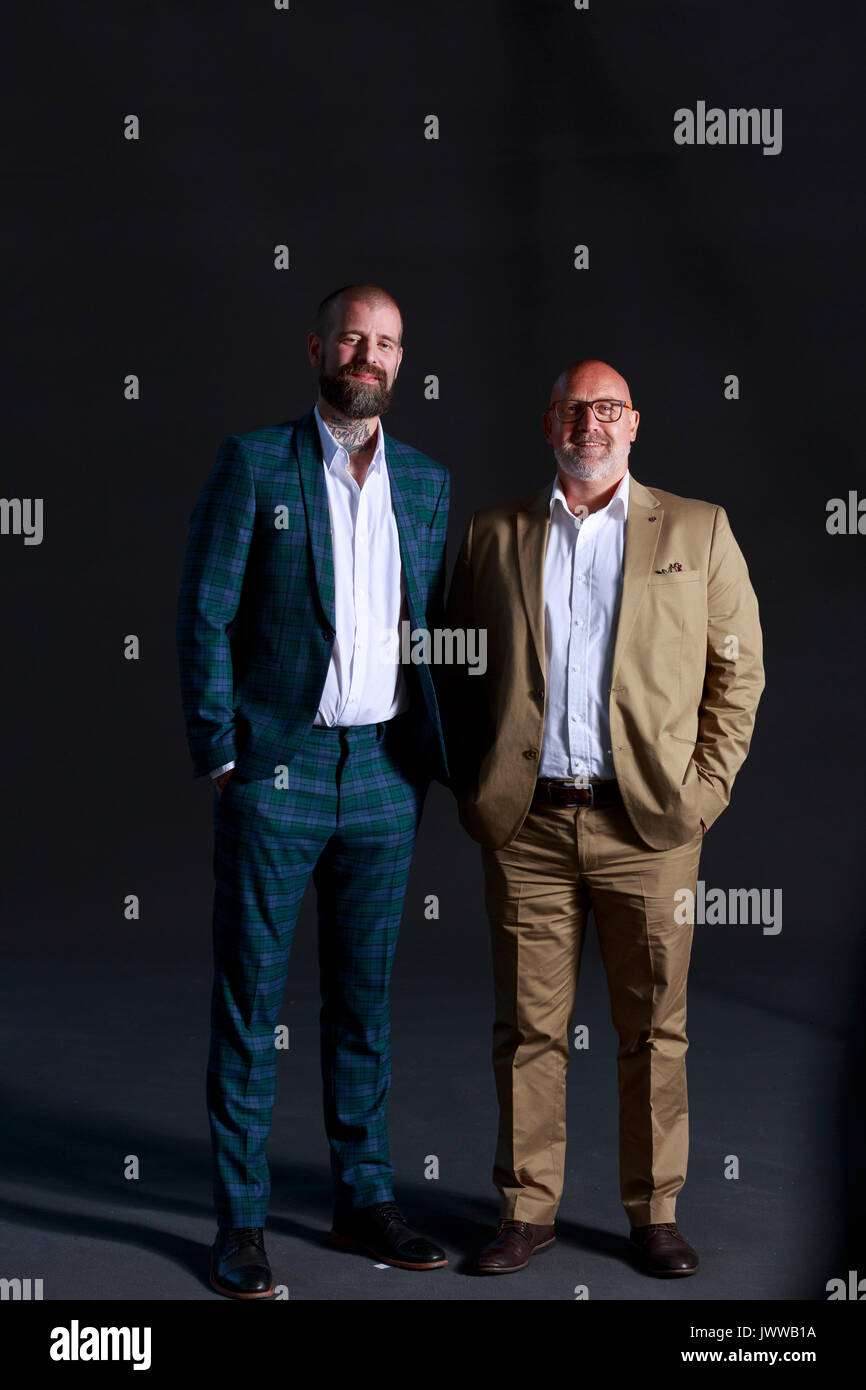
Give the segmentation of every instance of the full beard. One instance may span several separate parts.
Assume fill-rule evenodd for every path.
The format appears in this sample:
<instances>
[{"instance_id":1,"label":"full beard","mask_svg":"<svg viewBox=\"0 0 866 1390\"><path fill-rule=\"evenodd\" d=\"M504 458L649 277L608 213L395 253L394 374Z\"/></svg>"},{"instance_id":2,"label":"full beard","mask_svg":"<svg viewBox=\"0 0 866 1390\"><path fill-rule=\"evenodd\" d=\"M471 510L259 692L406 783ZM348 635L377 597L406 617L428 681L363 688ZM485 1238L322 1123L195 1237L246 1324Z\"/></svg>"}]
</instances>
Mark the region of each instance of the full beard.
<instances>
[{"instance_id":1,"label":"full beard","mask_svg":"<svg viewBox=\"0 0 866 1390\"><path fill-rule=\"evenodd\" d=\"M332 406L348 418L357 419L371 418L385 414L390 407L394 386L389 387L384 374L374 368L356 364L347 365L335 376L330 376L323 369L320 373L319 384L322 396ZM379 378L378 384L357 381L351 373L361 371L371 374L375 371Z\"/></svg>"},{"instance_id":2,"label":"full beard","mask_svg":"<svg viewBox=\"0 0 866 1390\"><path fill-rule=\"evenodd\" d=\"M604 447L593 447L589 453L585 452L582 446L569 443L562 444L554 448L554 454L560 470L566 475L582 481L595 481L611 477L622 471L630 452L630 441L618 448L609 440Z\"/></svg>"}]
</instances>

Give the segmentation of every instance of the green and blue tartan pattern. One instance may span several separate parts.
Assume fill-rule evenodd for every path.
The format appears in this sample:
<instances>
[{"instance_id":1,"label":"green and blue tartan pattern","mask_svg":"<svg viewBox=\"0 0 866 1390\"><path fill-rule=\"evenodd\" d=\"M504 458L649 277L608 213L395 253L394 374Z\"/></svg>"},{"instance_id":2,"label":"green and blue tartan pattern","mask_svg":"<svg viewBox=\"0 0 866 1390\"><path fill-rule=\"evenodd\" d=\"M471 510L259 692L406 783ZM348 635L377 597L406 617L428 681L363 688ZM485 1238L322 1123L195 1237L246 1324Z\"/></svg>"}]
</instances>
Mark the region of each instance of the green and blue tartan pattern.
<instances>
[{"instance_id":1,"label":"green and blue tartan pattern","mask_svg":"<svg viewBox=\"0 0 866 1390\"><path fill-rule=\"evenodd\" d=\"M215 796L214 978L207 1094L215 1166L214 1201L220 1225L264 1227L270 1192L270 1176L265 1150L274 1105L278 1058L289 1071L293 1052L277 1053L275 1039L295 922L310 872L317 888L321 1010L320 1049L325 1117L336 1206L364 1206L393 1198L393 1169L389 1155L386 1114L391 1075L389 981L411 859L427 781L418 782L405 716L384 724L312 731L291 765L288 789L277 789L273 779L246 781L231 778L222 797Z\"/></svg>"},{"instance_id":2,"label":"green and blue tartan pattern","mask_svg":"<svg viewBox=\"0 0 866 1390\"><path fill-rule=\"evenodd\" d=\"M177 608L177 640L181 693L194 776L201 776L233 759L244 778L271 777L276 764L289 762L311 727L326 678L335 635L334 574L329 511L320 444L312 410L296 421L222 440L215 465L192 513ZM385 451L412 628L439 626L442 620L450 481L448 471L423 454L385 434ZM411 687L419 748L434 777L447 781L448 771L437 700L428 665L405 667Z\"/></svg>"},{"instance_id":3,"label":"green and blue tartan pattern","mask_svg":"<svg viewBox=\"0 0 866 1390\"><path fill-rule=\"evenodd\" d=\"M343 730L313 728L334 640L334 576L329 513L318 434L312 411L296 422L225 439L192 516L178 604L177 633L182 698L195 776L233 759L237 766L215 808L214 976L207 1095L215 1167L214 1198L220 1225L264 1225L270 1192L266 1147L274 1101L277 1057L275 1038L296 916L311 873L317 888L322 1005L320 1045L325 1115L336 1204L359 1206L390 1199L394 1188L385 1121L390 1072L388 992L393 955L417 827L429 777L448 778L440 718L429 667L406 667L411 707L390 723ZM441 624L450 484L447 469L385 434L385 453L400 544L409 615L413 628ZM274 774L288 767L288 788L282 789Z\"/></svg>"}]
</instances>

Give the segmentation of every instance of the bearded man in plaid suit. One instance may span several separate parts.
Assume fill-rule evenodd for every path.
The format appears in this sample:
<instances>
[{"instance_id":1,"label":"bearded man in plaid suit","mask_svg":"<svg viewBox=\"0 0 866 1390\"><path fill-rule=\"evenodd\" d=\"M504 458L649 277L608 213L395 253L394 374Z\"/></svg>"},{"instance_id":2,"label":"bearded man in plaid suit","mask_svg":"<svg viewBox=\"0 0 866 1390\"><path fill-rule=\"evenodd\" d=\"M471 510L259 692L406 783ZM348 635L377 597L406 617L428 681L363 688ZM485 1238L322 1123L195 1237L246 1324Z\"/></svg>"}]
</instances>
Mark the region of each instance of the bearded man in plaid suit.
<instances>
[{"instance_id":1,"label":"bearded man in plaid suit","mask_svg":"<svg viewBox=\"0 0 866 1390\"><path fill-rule=\"evenodd\" d=\"M275 1095L275 1034L295 922L310 873L317 888L321 994L321 1061L334 1193L332 1243L405 1269L431 1269L448 1263L443 1250L410 1230L395 1202L385 1117L390 1078L389 978L414 842L429 779L448 777L439 713L428 665L400 664L402 622L431 630L441 617L450 485L447 469L384 433L379 417L387 410L402 356L402 318L395 300L377 285L351 285L323 300L307 354L319 377L318 403L301 419L226 439L192 516L179 600L177 634L183 704L195 775L211 774L215 789L214 977L207 1086L218 1229L211 1256L211 1285L232 1298L268 1298L275 1294L263 1237L270 1186L265 1150Z\"/></svg>"}]
</instances>

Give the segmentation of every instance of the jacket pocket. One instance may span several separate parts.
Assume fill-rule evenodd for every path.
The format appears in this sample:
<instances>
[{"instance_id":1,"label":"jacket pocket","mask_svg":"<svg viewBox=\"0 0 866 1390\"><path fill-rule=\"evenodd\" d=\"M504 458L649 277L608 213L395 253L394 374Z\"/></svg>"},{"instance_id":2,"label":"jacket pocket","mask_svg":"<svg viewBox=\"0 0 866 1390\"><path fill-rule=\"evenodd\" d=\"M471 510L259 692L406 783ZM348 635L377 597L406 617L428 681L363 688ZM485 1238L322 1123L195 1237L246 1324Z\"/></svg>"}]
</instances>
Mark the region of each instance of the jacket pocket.
<instances>
[{"instance_id":1,"label":"jacket pocket","mask_svg":"<svg viewBox=\"0 0 866 1390\"><path fill-rule=\"evenodd\" d=\"M649 585L670 585L678 583L696 582L701 576L701 570L674 571L666 574L652 574L649 579Z\"/></svg>"}]
</instances>

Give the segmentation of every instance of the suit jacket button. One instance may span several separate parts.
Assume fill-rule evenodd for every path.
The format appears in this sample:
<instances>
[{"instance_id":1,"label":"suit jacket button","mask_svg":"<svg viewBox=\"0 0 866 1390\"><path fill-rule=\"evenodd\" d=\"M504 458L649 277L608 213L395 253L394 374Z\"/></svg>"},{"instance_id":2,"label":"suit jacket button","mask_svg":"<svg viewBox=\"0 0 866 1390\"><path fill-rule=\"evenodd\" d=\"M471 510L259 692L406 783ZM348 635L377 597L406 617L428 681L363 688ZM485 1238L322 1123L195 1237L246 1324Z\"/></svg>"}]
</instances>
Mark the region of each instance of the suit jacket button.
<instances>
[{"instance_id":1,"label":"suit jacket button","mask_svg":"<svg viewBox=\"0 0 866 1390\"><path fill-rule=\"evenodd\" d=\"M530 692L533 697L539 700L544 700L544 693L543 689L535 689Z\"/></svg>"},{"instance_id":2,"label":"suit jacket button","mask_svg":"<svg viewBox=\"0 0 866 1390\"><path fill-rule=\"evenodd\" d=\"M326 641L330 641L334 639L335 633L330 629L322 629L322 636Z\"/></svg>"},{"instance_id":3,"label":"suit jacket button","mask_svg":"<svg viewBox=\"0 0 866 1390\"><path fill-rule=\"evenodd\" d=\"M524 751L524 757L531 760L534 760L538 758L538 750L533 748Z\"/></svg>"}]
</instances>

